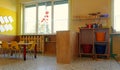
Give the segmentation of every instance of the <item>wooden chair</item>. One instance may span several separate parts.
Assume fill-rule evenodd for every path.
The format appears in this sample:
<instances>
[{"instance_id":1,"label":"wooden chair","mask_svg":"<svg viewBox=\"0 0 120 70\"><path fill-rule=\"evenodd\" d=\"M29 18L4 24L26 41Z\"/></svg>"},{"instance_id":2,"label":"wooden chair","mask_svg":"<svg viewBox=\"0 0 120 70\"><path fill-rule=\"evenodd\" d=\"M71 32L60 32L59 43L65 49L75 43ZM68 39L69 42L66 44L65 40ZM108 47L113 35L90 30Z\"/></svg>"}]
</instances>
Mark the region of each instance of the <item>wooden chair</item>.
<instances>
[{"instance_id":1,"label":"wooden chair","mask_svg":"<svg viewBox=\"0 0 120 70\"><path fill-rule=\"evenodd\" d=\"M27 53L32 54L34 52L35 48L35 41L31 41L28 43L32 43L32 44L28 46L26 50L27 50Z\"/></svg>"},{"instance_id":2,"label":"wooden chair","mask_svg":"<svg viewBox=\"0 0 120 70\"><path fill-rule=\"evenodd\" d=\"M23 52L23 47L21 45L19 46L22 52ZM26 41L20 41L17 43L24 43Z\"/></svg>"},{"instance_id":3,"label":"wooden chair","mask_svg":"<svg viewBox=\"0 0 120 70\"><path fill-rule=\"evenodd\" d=\"M20 57L21 50L17 42L18 41L12 41L11 44L10 49L11 47L11 51L13 54L14 52L16 56L18 52Z\"/></svg>"},{"instance_id":4,"label":"wooden chair","mask_svg":"<svg viewBox=\"0 0 120 70\"><path fill-rule=\"evenodd\" d=\"M24 43L24 41L19 41L19 43Z\"/></svg>"},{"instance_id":5,"label":"wooden chair","mask_svg":"<svg viewBox=\"0 0 120 70\"><path fill-rule=\"evenodd\" d=\"M8 54L9 56L10 52L10 48L7 41L2 41L1 50L5 57L5 54Z\"/></svg>"}]
</instances>

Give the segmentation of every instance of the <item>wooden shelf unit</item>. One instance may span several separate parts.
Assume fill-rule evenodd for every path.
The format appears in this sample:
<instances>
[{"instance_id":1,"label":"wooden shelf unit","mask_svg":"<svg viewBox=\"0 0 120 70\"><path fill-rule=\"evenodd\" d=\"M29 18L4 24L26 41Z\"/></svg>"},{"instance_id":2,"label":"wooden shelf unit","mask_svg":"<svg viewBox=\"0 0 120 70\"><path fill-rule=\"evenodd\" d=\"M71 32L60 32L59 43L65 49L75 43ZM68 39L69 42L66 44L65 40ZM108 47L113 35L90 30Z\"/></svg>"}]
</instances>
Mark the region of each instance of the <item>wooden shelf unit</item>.
<instances>
[{"instance_id":1,"label":"wooden shelf unit","mask_svg":"<svg viewBox=\"0 0 120 70\"><path fill-rule=\"evenodd\" d=\"M108 59L110 56L110 51L109 38L109 28L94 28L96 29L90 28L80 28L79 39L79 53L80 57L83 55L88 55L92 56L96 58L99 56L106 56ZM100 54L96 53L96 48L95 44L99 44L100 45L105 44L106 46L105 53L104 54ZM101 41L103 42L96 41L96 32L105 32L105 41ZM88 53L84 53L83 50L83 46L82 45L85 44L91 44L92 46L92 52Z\"/></svg>"}]
</instances>

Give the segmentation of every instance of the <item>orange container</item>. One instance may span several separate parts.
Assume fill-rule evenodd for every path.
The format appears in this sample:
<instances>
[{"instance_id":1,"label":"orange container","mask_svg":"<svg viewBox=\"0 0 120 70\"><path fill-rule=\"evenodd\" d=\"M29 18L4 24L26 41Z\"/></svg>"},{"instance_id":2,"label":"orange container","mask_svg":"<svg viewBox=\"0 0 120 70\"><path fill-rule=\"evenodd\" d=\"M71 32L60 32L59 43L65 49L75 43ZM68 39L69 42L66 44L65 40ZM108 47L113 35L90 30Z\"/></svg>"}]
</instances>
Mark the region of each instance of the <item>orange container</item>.
<instances>
[{"instance_id":1,"label":"orange container","mask_svg":"<svg viewBox=\"0 0 120 70\"><path fill-rule=\"evenodd\" d=\"M101 42L105 41L105 32L96 32L96 41Z\"/></svg>"}]
</instances>

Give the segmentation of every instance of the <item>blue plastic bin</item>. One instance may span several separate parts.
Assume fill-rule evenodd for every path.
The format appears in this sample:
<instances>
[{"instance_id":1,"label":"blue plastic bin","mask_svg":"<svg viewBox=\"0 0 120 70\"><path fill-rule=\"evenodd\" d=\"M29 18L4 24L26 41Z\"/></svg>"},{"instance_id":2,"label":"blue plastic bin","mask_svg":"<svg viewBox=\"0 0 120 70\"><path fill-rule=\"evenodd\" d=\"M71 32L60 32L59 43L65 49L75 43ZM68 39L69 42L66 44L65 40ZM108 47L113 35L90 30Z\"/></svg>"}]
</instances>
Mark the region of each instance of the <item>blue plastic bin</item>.
<instances>
[{"instance_id":1,"label":"blue plastic bin","mask_svg":"<svg viewBox=\"0 0 120 70\"><path fill-rule=\"evenodd\" d=\"M103 45L99 44L97 44L95 45L96 53L97 54L104 54L106 49L106 45L102 44Z\"/></svg>"}]
</instances>

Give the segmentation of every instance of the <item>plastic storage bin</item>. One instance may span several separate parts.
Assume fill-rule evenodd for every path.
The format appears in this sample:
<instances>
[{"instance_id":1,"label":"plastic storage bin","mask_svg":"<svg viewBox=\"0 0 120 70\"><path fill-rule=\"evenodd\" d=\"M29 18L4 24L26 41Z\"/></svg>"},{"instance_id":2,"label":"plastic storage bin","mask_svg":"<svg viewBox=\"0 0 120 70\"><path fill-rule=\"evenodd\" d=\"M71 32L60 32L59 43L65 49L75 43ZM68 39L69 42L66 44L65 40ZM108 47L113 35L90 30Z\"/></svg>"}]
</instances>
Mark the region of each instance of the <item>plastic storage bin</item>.
<instances>
[{"instance_id":1,"label":"plastic storage bin","mask_svg":"<svg viewBox=\"0 0 120 70\"><path fill-rule=\"evenodd\" d=\"M105 32L96 32L96 41L101 42L105 41Z\"/></svg>"},{"instance_id":2,"label":"plastic storage bin","mask_svg":"<svg viewBox=\"0 0 120 70\"><path fill-rule=\"evenodd\" d=\"M92 45L88 44L84 44L82 45L83 51L83 53L92 53Z\"/></svg>"},{"instance_id":3,"label":"plastic storage bin","mask_svg":"<svg viewBox=\"0 0 120 70\"><path fill-rule=\"evenodd\" d=\"M95 47L96 50L96 54L104 54L106 49L106 45L104 44L96 44Z\"/></svg>"}]
</instances>

